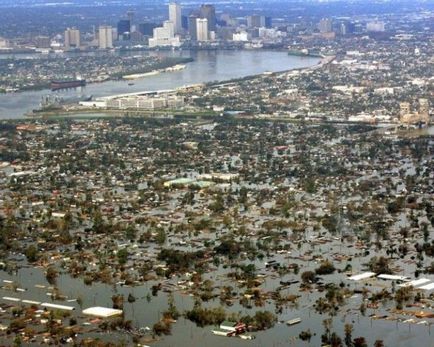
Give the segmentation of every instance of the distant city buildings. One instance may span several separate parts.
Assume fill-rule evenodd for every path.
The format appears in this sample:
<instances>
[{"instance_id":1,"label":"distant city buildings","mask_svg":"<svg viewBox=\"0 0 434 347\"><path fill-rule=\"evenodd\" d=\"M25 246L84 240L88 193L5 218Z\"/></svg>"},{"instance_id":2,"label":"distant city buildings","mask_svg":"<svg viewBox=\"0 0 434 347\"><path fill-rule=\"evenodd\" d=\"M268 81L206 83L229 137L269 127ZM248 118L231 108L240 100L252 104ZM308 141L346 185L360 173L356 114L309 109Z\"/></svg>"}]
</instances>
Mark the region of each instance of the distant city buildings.
<instances>
[{"instance_id":1,"label":"distant city buildings","mask_svg":"<svg viewBox=\"0 0 434 347\"><path fill-rule=\"evenodd\" d=\"M80 32L78 29L74 28L68 28L65 30L64 37L64 45L67 50L74 48L79 48L81 44L80 37Z\"/></svg>"},{"instance_id":2,"label":"distant city buildings","mask_svg":"<svg viewBox=\"0 0 434 347\"><path fill-rule=\"evenodd\" d=\"M262 28L260 27L271 28L272 26L272 22L271 17L268 17L260 15L253 15L247 17L247 27L250 28Z\"/></svg>"},{"instance_id":3,"label":"distant city buildings","mask_svg":"<svg viewBox=\"0 0 434 347\"><path fill-rule=\"evenodd\" d=\"M331 19L327 18L323 18L319 23L318 28L321 33L329 33L333 31L333 29L332 24L333 24Z\"/></svg>"},{"instance_id":4,"label":"distant city buildings","mask_svg":"<svg viewBox=\"0 0 434 347\"><path fill-rule=\"evenodd\" d=\"M113 48L113 31L111 26L104 25L99 27L99 31L98 35L99 41L98 39L100 49L108 49Z\"/></svg>"},{"instance_id":5,"label":"distant city buildings","mask_svg":"<svg viewBox=\"0 0 434 347\"><path fill-rule=\"evenodd\" d=\"M191 14L188 19L188 30L190 38L192 41L196 41L197 39L197 22L198 16L194 14Z\"/></svg>"},{"instance_id":6,"label":"distant city buildings","mask_svg":"<svg viewBox=\"0 0 434 347\"><path fill-rule=\"evenodd\" d=\"M369 32L384 32L385 30L385 23L381 21L371 21L373 22L368 22L366 26L366 30Z\"/></svg>"},{"instance_id":7,"label":"distant city buildings","mask_svg":"<svg viewBox=\"0 0 434 347\"><path fill-rule=\"evenodd\" d=\"M122 19L118 21L117 26L117 30L118 38L123 39L128 39L130 35L131 31L131 21L128 19Z\"/></svg>"},{"instance_id":8,"label":"distant city buildings","mask_svg":"<svg viewBox=\"0 0 434 347\"><path fill-rule=\"evenodd\" d=\"M408 102L404 102L400 103L400 122L407 125L412 124L430 124L429 104L429 100L424 98L420 98L418 104L419 108L417 112L412 110L411 104Z\"/></svg>"},{"instance_id":9,"label":"distant city buildings","mask_svg":"<svg viewBox=\"0 0 434 347\"><path fill-rule=\"evenodd\" d=\"M205 4L207 5L202 5L200 8L200 18L203 19L207 19L208 31L216 31L216 16L215 9L214 5L213 5Z\"/></svg>"},{"instance_id":10,"label":"distant city buildings","mask_svg":"<svg viewBox=\"0 0 434 347\"><path fill-rule=\"evenodd\" d=\"M196 21L197 41L207 41L209 40L208 21L206 18L198 18Z\"/></svg>"},{"instance_id":11,"label":"distant city buildings","mask_svg":"<svg viewBox=\"0 0 434 347\"><path fill-rule=\"evenodd\" d=\"M170 46L180 46L180 40L178 36L175 36L174 24L170 21L165 21L162 27L158 27L153 30L153 37L149 39L149 47Z\"/></svg>"},{"instance_id":12,"label":"distant city buildings","mask_svg":"<svg viewBox=\"0 0 434 347\"><path fill-rule=\"evenodd\" d=\"M174 26L174 30L175 34L181 34L183 30L182 25L182 21L181 6L177 3L173 2L169 4L169 21L171 21L172 22Z\"/></svg>"},{"instance_id":13,"label":"distant city buildings","mask_svg":"<svg viewBox=\"0 0 434 347\"><path fill-rule=\"evenodd\" d=\"M10 44L9 40L0 37L0 49L4 49L9 47L10 45Z\"/></svg>"}]
</instances>

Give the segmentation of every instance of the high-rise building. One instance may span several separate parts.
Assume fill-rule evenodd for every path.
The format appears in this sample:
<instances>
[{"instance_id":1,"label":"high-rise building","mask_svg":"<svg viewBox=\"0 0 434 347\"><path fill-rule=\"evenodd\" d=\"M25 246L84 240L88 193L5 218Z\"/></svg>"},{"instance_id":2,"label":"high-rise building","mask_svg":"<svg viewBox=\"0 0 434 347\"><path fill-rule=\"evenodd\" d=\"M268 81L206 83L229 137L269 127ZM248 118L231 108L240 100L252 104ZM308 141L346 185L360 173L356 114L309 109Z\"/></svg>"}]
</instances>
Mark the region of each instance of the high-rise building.
<instances>
[{"instance_id":1,"label":"high-rise building","mask_svg":"<svg viewBox=\"0 0 434 347\"><path fill-rule=\"evenodd\" d=\"M175 34L180 34L182 31L182 22L181 7L178 3L173 2L169 3L169 21L173 22Z\"/></svg>"},{"instance_id":2,"label":"high-rise building","mask_svg":"<svg viewBox=\"0 0 434 347\"><path fill-rule=\"evenodd\" d=\"M131 31L131 23L129 19L122 19L118 21L117 26L117 32L119 37L120 37L127 33L129 34Z\"/></svg>"},{"instance_id":3,"label":"high-rise building","mask_svg":"<svg viewBox=\"0 0 434 347\"><path fill-rule=\"evenodd\" d=\"M138 31L143 35L148 36L152 36L153 34L153 30L158 26L156 25L158 24L146 22L148 23L140 23L138 26Z\"/></svg>"},{"instance_id":4,"label":"high-rise building","mask_svg":"<svg viewBox=\"0 0 434 347\"><path fill-rule=\"evenodd\" d=\"M81 47L80 46L80 32L78 29L74 28L67 28L64 34L64 45L66 49L77 48Z\"/></svg>"},{"instance_id":5,"label":"high-rise building","mask_svg":"<svg viewBox=\"0 0 434 347\"><path fill-rule=\"evenodd\" d=\"M206 5L201 5L200 10L200 18L205 19L207 19L208 27L208 31L216 31L216 18L215 9L214 5L204 4Z\"/></svg>"},{"instance_id":6,"label":"high-rise building","mask_svg":"<svg viewBox=\"0 0 434 347\"><path fill-rule=\"evenodd\" d=\"M149 47L168 46L179 46L180 42L179 37L175 37L174 24L170 21L166 21L163 23L163 27L158 27L153 30L153 37L149 39Z\"/></svg>"},{"instance_id":7,"label":"high-rise building","mask_svg":"<svg viewBox=\"0 0 434 347\"><path fill-rule=\"evenodd\" d=\"M189 16L188 21L188 25L189 35L191 39L191 40L196 41L197 39L197 23L198 16L193 14Z\"/></svg>"},{"instance_id":8,"label":"high-rise building","mask_svg":"<svg viewBox=\"0 0 434 347\"><path fill-rule=\"evenodd\" d=\"M332 20L328 18L322 18L319 23L318 28L321 33L328 33L332 32Z\"/></svg>"},{"instance_id":9,"label":"high-rise building","mask_svg":"<svg viewBox=\"0 0 434 347\"><path fill-rule=\"evenodd\" d=\"M207 41L209 40L208 21L206 18L198 18L196 21L197 41Z\"/></svg>"},{"instance_id":10,"label":"high-rise building","mask_svg":"<svg viewBox=\"0 0 434 347\"><path fill-rule=\"evenodd\" d=\"M346 35L353 34L355 31L355 27L354 23L347 21L340 23L340 25L339 30L340 34L344 36Z\"/></svg>"},{"instance_id":11,"label":"high-rise building","mask_svg":"<svg viewBox=\"0 0 434 347\"><path fill-rule=\"evenodd\" d=\"M264 16L257 15L247 16L247 26L250 28L256 28L265 27L266 25L266 17Z\"/></svg>"},{"instance_id":12,"label":"high-rise building","mask_svg":"<svg viewBox=\"0 0 434 347\"><path fill-rule=\"evenodd\" d=\"M186 31L188 30L188 17L183 15L182 17L181 15L181 19L182 29Z\"/></svg>"},{"instance_id":13,"label":"high-rise building","mask_svg":"<svg viewBox=\"0 0 434 347\"><path fill-rule=\"evenodd\" d=\"M102 49L108 49L113 48L113 35L112 26L103 25L99 27L99 48Z\"/></svg>"},{"instance_id":14,"label":"high-rise building","mask_svg":"<svg viewBox=\"0 0 434 347\"><path fill-rule=\"evenodd\" d=\"M272 19L271 17L267 17L266 15L265 20L265 27L268 29L272 28Z\"/></svg>"}]
</instances>

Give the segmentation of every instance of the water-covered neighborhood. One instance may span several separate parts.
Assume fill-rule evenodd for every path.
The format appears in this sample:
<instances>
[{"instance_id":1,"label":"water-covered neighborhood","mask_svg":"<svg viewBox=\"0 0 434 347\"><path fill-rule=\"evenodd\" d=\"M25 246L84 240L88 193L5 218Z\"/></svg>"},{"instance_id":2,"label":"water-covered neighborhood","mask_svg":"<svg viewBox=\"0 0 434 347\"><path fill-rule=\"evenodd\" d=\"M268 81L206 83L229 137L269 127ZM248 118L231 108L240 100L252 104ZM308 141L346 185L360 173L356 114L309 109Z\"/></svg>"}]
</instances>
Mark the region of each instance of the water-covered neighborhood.
<instances>
[{"instance_id":1,"label":"water-covered neighborhood","mask_svg":"<svg viewBox=\"0 0 434 347\"><path fill-rule=\"evenodd\" d=\"M159 119L129 117L91 120L43 120L24 122L3 122L0 142L2 153L1 184L2 246L3 270L1 296L3 338L13 337L24 342L57 343L68 340L83 344L93 337L92 332L114 331L128 341L153 341L176 327L180 319L190 321L211 333L239 336L248 339L261 336L261 331L289 324L290 335L315 344L328 343L334 339L362 338L371 343L382 336L375 323L369 333L361 329L363 322L380 320L391 327L412 325L428 340L433 316L431 295L434 288L432 255L433 215L433 139L429 129L384 129L363 125L341 125L294 123L228 117ZM167 297L168 303L152 319L134 316L132 303L137 300L147 307L160 297ZM245 324L239 330L215 329L223 320ZM87 296L88 287L105 285L105 292L92 300ZM121 310L112 318L86 312L100 312L94 307ZM337 327L321 324L336 315L343 317ZM311 319L319 329L298 329ZM36 282L16 274L28 272L30 267ZM72 278L71 287L63 286L65 276Z\"/></svg>"},{"instance_id":2,"label":"water-covered neighborhood","mask_svg":"<svg viewBox=\"0 0 434 347\"><path fill-rule=\"evenodd\" d=\"M237 347L306 346L339 347L432 346L431 328L434 323L434 63L433 8L429 1L367 2L276 2L271 9L256 2L203 4L151 2L146 9L132 1L126 5L101 2L53 4L41 0L24 9L21 1L0 3L7 16L0 26L0 125L0 346L68 345L73 346ZM27 89L57 89L52 93ZM43 95L40 107L32 106ZM265 58L273 62L263 68Z\"/></svg>"}]
</instances>

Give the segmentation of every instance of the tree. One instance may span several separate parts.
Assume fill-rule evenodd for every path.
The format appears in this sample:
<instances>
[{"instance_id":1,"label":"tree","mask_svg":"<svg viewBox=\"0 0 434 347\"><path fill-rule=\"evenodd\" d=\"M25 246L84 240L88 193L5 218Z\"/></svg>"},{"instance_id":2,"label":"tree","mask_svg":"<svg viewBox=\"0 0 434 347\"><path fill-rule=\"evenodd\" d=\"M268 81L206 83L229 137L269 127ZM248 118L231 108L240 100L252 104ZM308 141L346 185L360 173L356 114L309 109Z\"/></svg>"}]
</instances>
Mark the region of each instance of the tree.
<instances>
[{"instance_id":1,"label":"tree","mask_svg":"<svg viewBox=\"0 0 434 347\"><path fill-rule=\"evenodd\" d=\"M345 343L347 347L351 347L353 346L352 339L353 326L354 325L346 323L344 327L345 335Z\"/></svg>"},{"instance_id":2,"label":"tree","mask_svg":"<svg viewBox=\"0 0 434 347\"><path fill-rule=\"evenodd\" d=\"M155 239L156 242L161 245L165 243L166 239L166 234L163 228L159 228L156 236Z\"/></svg>"},{"instance_id":3,"label":"tree","mask_svg":"<svg viewBox=\"0 0 434 347\"><path fill-rule=\"evenodd\" d=\"M301 278L303 282L303 283L308 284L314 283L316 281L316 277L314 272L312 271L306 271L301 274Z\"/></svg>"},{"instance_id":4,"label":"tree","mask_svg":"<svg viewBox=\"0 0 434 347\"><path fill-rule=\"evenodd\" d=\"M127 262L128 258L128 250L125 248L118 250L117 255L118 261L120 265L124 265Z\"/></svg>"},{"instance_id":5,"label":"tree","mask_svg":"<svg viewBox=\"0 0 434 347\"><path fill-rule=\"evenodd\" d=\"M28 262L32 263L38 260L39 256L39 252L37 247L35 245L31 245L26 249L25 254L27 258Z\"/></svg>"},{"instance_id":6,"label":"tree","mask_svg":"<svg viewBox=\"0 0 434 347\"><path fill-rule=\"evenodd\" d=\"M56 280L58 276L58 273L54 266L49 266L46 271L46 278L49 284L50 283L52 285L56 283Z\"/></svg>"},{"instance_id":7,"label":"tree","mask_svg":"<svg viewBox=\"0 0 434 347\"><path fill-rule=\"evenodd\" d=\"M329 260L326 260L322 262L319 267L315 270L316 274L320 275L324 275L331 274L335 271L335 267L334 266Z\"/></svg>"}]
</instances>

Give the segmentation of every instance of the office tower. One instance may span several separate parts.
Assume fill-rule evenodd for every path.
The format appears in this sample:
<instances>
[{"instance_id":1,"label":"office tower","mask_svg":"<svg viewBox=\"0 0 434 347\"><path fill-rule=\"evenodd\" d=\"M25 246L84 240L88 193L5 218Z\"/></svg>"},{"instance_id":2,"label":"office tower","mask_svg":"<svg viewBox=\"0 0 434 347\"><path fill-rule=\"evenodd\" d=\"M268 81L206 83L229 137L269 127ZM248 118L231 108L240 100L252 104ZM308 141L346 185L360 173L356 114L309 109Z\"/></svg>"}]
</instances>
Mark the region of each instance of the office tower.
<instances>
[{"instance_id":1,"label":"office tower","mask_svg":"<svg viewBox=\"0 0 434 347\"><path fill-rule=\"evenodd\" d=\"M250 28L254 28L265 27L266 23L265 22L265 16L256 15L252 15L247 17L247 26Z\"/></svg>"},{"instance_id":2,"label":"office tower","mask_svg":"<svg viewBox=\"0 0 434 347\"><path fill-rule=\"evenodd\" d=\"M180 42L179 37L174 37L174 24L170 21L165 21L162 27L155 28L153 31L153 37L149 39L149 47L166 46L179 46Z\"/></svg>"},{"instance_id":3,"label":"office tower","mask_svg":"<svg viewBox=\"0 0 434 347\"><path fill-rule=\"evenodd\" d=\"M147 36L151 36L153 35L153 31L157 26L157 24L153 23L140 23L138 26L138 31L143 35Z\"/></svg>"},{"instance_id":4,"label":"office tower","mask_svg":"<svg viewBox=\"0 0 434 347\"><path fill-rule=\"evenodd\" d=\"M135 12L133 10L129 10L128 12L127 10L127 16L130 24L130 28L133 24L134 16Z\"/></svg>"},{"instance_id":5,"label":"office tower","mask_svg":"<svg viewBox=\"0 0 434 347\"><path fill-rule=\"evenodd\" d=\"M214 5L210 5L206 4L208 5L201 5L200 10L200 18L205 19L207 19L208 27L208 31L216 31L216 18L215 9Z\"/></svg>"},{"instance_id":6,"label":"office tower","mask_svg":"<svg viewBox=\"0 0 434 347\"><path fill-rule=\"evenodd\" d=\"M328 18L323 18L319 23L318 28L321 33L328 33L332 32L332 20Z\"/></svg>"},{"instance_id":7,"label":"office tower","mask_svg":"<svg viewBox=\"0 0 434 347\"><path fill-rule=\"evenodd\" d=\"M104 25L99 27L99 48L102 49L108 49L113 48L113 37L112 28L113 27Z\"/></svg>"},{"instance_id":8,"label":"office tower","mask_svg":"<svg viewBox=\"0 0 434 347\"><path fill-rule=\"evenodd\" d=\"M272 28L272 19L271 17L267 17L266 15L265 20L265 27L269 29Z\"/></svg>"},{"instance_id":9,"label":"office tower","mask_svg":"<svg viewBox=\"0 0 434 347\"><path fill-rule=\"evenodd\" d=\"M64 44L66 49L75 48L79 48L80 46L80 32L78 29L74 28L67 28L64 34Z\"/></svg>"},{"instance_id":10,"label":"office tower","mask_svg":"<svg viewBox=\"0 0 434 347\"><path fill-rule=\"evenodd\" d=\"M183 15L181 18L182 28L183 30L187 31L188 29L188 17Z\"/></svg>"},{"instance_id":11,"label":"office tower","mask_svg":"<svg viewBox=\"0 0 434 347\"><path fill-rule=\"evenodd\" d=\"M171 21L172 22L174 26L174 30L175 34L180 34L182 31L182 22L181 11L181 7L178 3L172 2L170 3L169 4L169 21Z\"/></svg>"},{"instance_id":12,"label":"office tower","mask_svg":"<svg viewBox=\"0 0 434 347\"><path fill-rule=\"evenodd\" d=\"M196 21L197 41L207 41L209 40L209 36L208 33L209 33L208 29L209 25L208 24L208 20L205 18L198 18Z\"/></svg>"},{"instance_id":13,"label":"office tower","mask_svg":"<svg viewBox=\"0 0 434 347\"><path fill-rule=\"evenodd\" d=\"M131 23L129 19L122 19L118 21L117 26L117 30L118 36L122 36L126 33L128 33L128 35L131 31Z\"/></svg>"},{"instance_id":14,"label":"office tower","mask_svg":"<svg viewBox=\"0 0 434 347\"><path fill-rule=\"evenodd\" d=\"M193 14L189 16L188 21L188 25L189 33L191 40L196 41L197 39L197 25L196 20L197 22L198 16Z\"/></svg>"},{"instance_id":15,"label":"office tower","mask_svg":"<svg viewBox=\"0 0 434 347\"><path fill-rule=\"evenodd\" d=\"M340 23L339 29L339 33L344 36L346 35L353 34L355 31L355 27L354 23L349 22L345 21L345 22Z\"/></svg>"}]
</instances>

